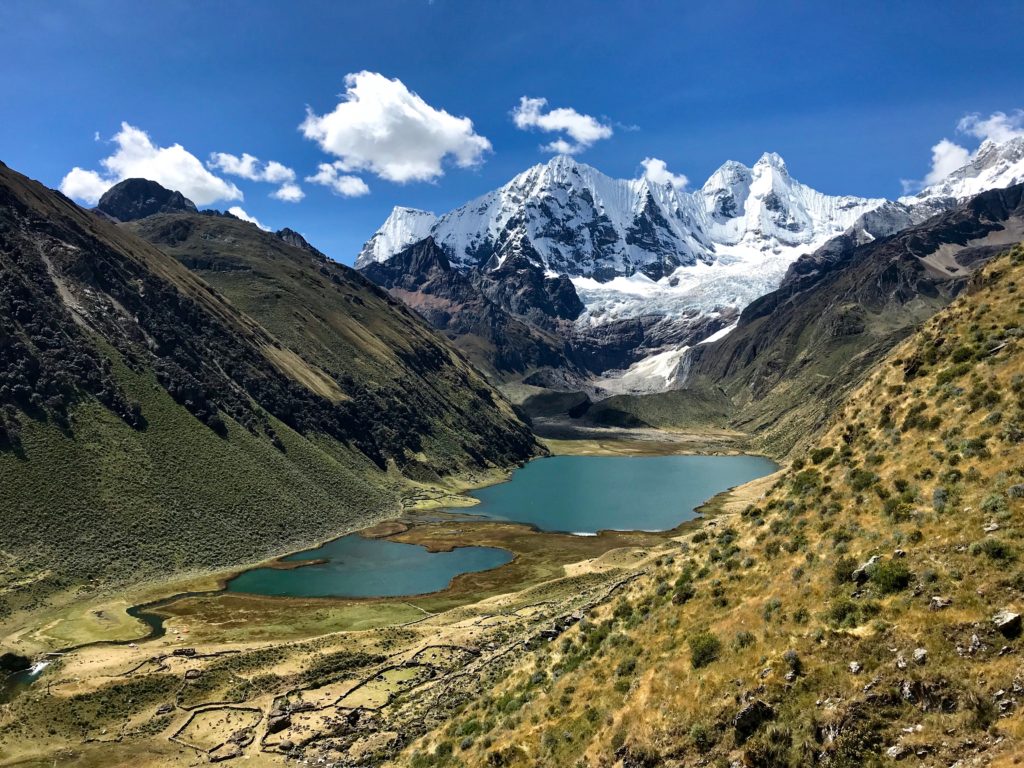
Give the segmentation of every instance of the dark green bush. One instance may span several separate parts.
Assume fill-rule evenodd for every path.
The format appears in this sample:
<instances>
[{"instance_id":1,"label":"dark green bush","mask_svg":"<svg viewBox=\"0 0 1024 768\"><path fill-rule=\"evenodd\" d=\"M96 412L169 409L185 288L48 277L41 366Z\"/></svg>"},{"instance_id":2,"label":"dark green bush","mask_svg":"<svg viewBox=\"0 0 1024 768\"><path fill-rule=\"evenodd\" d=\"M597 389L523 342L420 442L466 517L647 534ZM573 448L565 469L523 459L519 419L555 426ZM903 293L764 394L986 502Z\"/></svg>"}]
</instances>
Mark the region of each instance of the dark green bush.
<instances>
[{"instance_id":1,"label":"dark green bush","mask_svg":"<svg viewBox=\"0 0 1024 768\"><path fill-rule=\"evenodd\" d=\"M688 643L691 654L691 662L694 669L702 668L718 659L721 649L721 642L715 635L709 632L701 632L689 638Z\"/></svg>"}]
</instances>

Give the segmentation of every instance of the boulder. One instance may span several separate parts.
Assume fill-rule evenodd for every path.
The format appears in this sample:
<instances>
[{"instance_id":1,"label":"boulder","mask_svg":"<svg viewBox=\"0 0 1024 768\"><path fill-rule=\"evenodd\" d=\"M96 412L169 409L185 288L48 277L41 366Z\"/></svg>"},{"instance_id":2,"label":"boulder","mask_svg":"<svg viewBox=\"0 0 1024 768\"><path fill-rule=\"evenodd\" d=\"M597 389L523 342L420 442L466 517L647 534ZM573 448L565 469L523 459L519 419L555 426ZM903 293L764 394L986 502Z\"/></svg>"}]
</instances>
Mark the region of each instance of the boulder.
<instances>
[{"instance_id":1,"label":"boulder","mask_svg":"<svg viewBox=\"0 0 1024 768\"><path fill-rule=\"evenodd\" d=\"M930 610L935 611L941 610L950 607L953 601L950 598L941 596L933 596L930 601L929 606Z\"/></svg>"},{"instance_id":2,"label":"boulder","mask_svg":"<svg viewBox=\"0 0 1024 768\"><path fill-rule=\"evenodd\" d=\"M293 742L289 739L285 739L280 742L278 746L281 751L291 751L295 746Z\"/></svg>"},{"instance_id":3,"label":"boulder","mask_svg":"<svg viewBox=\"0 0 1024 768\"><path fill-rule=\"evenodd\" d=\"M761 700L755 700L741 709L734 718L733 723L735 730L737 743L742 744L764 723L774 718L776 713L773 707Z\"/></svg>"},{"instance_id":4,"label":"boulder","mask_svg":"<svg viewBox=\"0 0 1024 768\"><path fill-rule=\"evenodd\" d=\"M992 619L993 623L998 631L1004 636L1010 638L1014 638L1020 635L1022 627L1021 614L1005 609L995 614Z\"/></svg>"},{"instance_id":5,"label":"boulder","mask_svg":"<svg viewBox=\"0 0 1024 768\"><path fill-rule=\"evenodd\" d=\"M292 721L290 715L282 712L281 714L276 716L272 715L268 718L267 733L276 733L290 727Z\"/></svg>"},{"instance_id":6,"label":"boulder","mask_svg":"<svg viewBox=\"0 0 1024 768\"><path fill-rule=\"evenodd\" d=\"M851 661L848 666L850 673L855 675L860 673L863 669L863 665L858 661Z\"/></svg>"},{"instance_id":7,"label":"boulder","mask_svg":"<svg viewBox=\"0 0 1024 768\"><path fill-rule=\"evenodd\" d=\"M879 555L874 555L853 571L852 576L853 581L858 584L862 584L867 582L870 576L870 572L879 561L880 559Z\"/></svg>"},{"instance_id":8,"label":"boulder","mask_svg":"<svg viewBox=\"0 0 1024 768\"><path fill-rule=\"evenodd\" d=\"M184 676L186 680L194 680L200 678L203 674L202 670L196 669L187 670Z\"/></svg>"},{"instance_id":9,"label":"boulder","mask_svg":"<svg viewBox=\"0 0 1024 768\"><path fill-rule=\"evenodd\" d=\"M923 665L927 662L928 650L922 647L919 647L914 650L913 655L913 659L916 664Z\"/></svg>"}]
</instances>

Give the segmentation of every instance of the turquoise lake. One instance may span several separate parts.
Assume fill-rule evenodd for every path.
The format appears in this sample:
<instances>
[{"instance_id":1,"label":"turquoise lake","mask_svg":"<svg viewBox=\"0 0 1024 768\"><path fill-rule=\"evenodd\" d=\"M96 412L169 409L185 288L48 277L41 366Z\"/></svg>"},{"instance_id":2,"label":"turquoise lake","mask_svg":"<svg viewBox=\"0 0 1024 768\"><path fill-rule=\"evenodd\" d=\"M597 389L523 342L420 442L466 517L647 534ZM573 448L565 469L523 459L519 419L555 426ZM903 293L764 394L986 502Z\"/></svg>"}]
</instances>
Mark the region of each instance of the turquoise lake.
<instances>
[{"instance_id":1,"label":"turquoise lake","mask_svg":"<svg viewBox=\"0 0 1024 768\"><path fill-rule=\"evenodd\" d=\"M285 562L325 559L325 563L312 564L293 569L256 568L245 572L228 582L227 591L276 596L307 597L386 597L422 594L443 590L454 577L462 573L488 570L503 565L512 559L512 553L502 549L485 547L460 547L448 552L431 553L423 547L384 539L372 539L352 534L328 543L320 548L302 552L283 558Z\"/></svg>"},{"instance_id":2,"label":"turquoise lake","mask_svg":"<svg viewBox=\"0 0 1024 768\"><path fill-rule=\"evenodd\" d=\"M768 459L750 455L722 456L674 455L649 457L561 456L531 462L515 472L510 481L471 492L482 503L465 511L471 514L531 524L542 530L588 534L604 530L630 530L659 531L671 529L695 516L694 510L713 496L727 489L775 472L777 465Z\"/></svg>"},{"instance_id":3,"label":"turquoise lake","mask_svg":"<svg viewBox=\"0 0 1024 768\"><path fill-rule=\"evenodd\" d=\"M695 456L605 457L562 456L533 461L515 472L509 481L471 493L481 503L460 513L529 524L546 531L593 534L601 530L668 530L695 516L695 508L721 491L774 472L778 466L766 458L751 456ZM450 552L432 553L420 546L350 534L320 547L283 558L288 562L323 559L327 562L290 569L258 568L243 573L227 583L227 591L273 596L369 598L417 595L443 590L456 575L499 567L513 559L509 551L487 547L459 547Z\"/></svg>"}]
</instances>

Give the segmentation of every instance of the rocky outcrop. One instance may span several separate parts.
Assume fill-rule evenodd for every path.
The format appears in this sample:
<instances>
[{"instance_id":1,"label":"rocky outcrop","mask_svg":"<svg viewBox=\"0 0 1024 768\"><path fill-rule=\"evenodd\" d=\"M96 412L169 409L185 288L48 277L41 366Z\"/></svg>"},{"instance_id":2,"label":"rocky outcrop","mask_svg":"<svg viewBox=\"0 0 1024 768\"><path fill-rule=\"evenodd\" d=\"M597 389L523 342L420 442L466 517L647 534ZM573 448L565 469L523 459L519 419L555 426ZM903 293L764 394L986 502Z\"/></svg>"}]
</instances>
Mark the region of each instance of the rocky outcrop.
<instances>
[{"instance_id":1,"label":"rocky outcrop","mask_svg":"<svg viewBox=\"0 0 1024 768\"><path fill-rule=\"evenodd\" d=\"M96 208L102 213L119 221L132 221L160 213L170 213L175 212L198 213L196 205L179 192L166 189L157 182L142 178L131 178L117 183L103 194Z\"/></svg>"}]
</instances>

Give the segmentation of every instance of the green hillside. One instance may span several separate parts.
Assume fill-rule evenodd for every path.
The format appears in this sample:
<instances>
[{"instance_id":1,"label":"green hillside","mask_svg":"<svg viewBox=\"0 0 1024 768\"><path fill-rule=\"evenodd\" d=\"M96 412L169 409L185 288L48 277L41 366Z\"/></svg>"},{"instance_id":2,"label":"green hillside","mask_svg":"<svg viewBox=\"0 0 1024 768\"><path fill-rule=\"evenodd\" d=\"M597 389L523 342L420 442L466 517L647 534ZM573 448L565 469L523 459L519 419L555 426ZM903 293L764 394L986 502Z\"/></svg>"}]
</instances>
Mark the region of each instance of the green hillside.
<instances>
[{"instance_id":1,"label":"green hillside","mask_svg":"<svg viewBox=\"0 0 1024 768\"><path fill-rule=\"evenodd\" d=\"M409 478L432 481L514 465L541 450L505 401L432 330L349 269L312 260L308 252L233 219L194 218L226 229L223 242L207 245L210 258L240 242L249 264L245 288L255 296L287 295L297 313L259 312L262 325L244 310L260 308L261 299L229 301L212 285L127 230L0 165L0 506L5 512L0 542L0 620L19 609L39 607L61 591L86 592L193 570L229 566L293 549L394 514Z\"/></svg>"}]
</instances>

